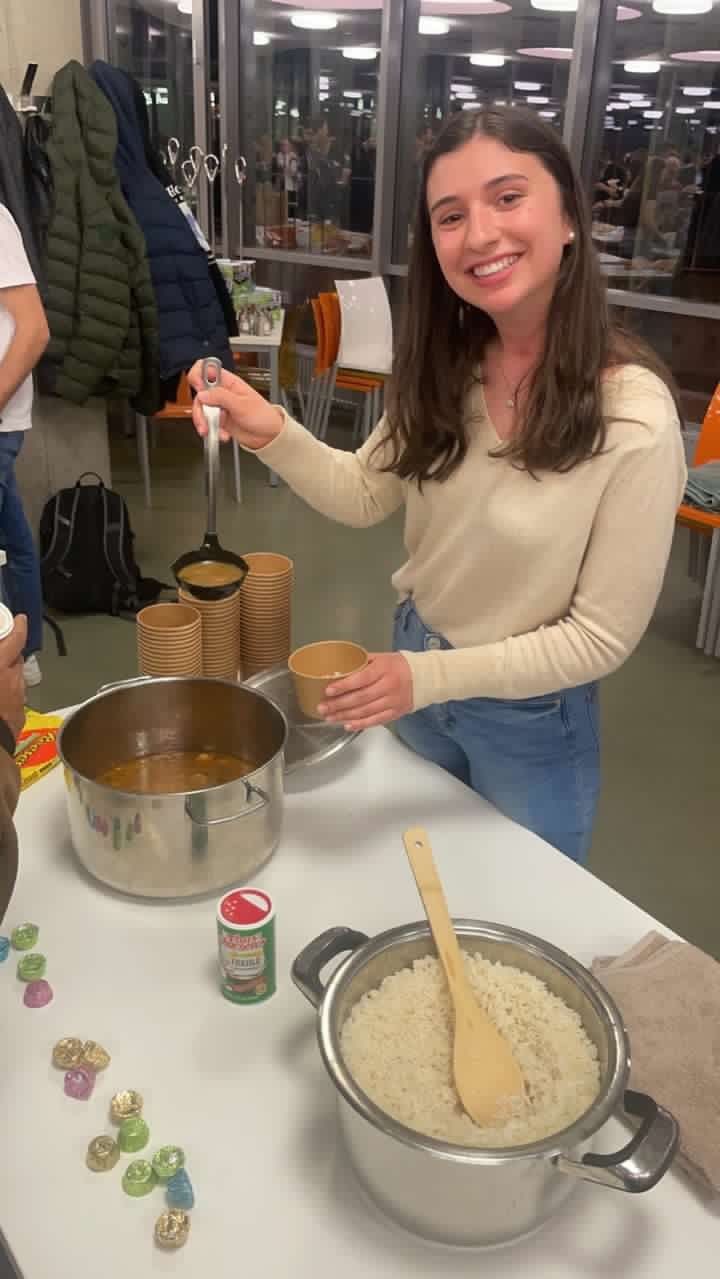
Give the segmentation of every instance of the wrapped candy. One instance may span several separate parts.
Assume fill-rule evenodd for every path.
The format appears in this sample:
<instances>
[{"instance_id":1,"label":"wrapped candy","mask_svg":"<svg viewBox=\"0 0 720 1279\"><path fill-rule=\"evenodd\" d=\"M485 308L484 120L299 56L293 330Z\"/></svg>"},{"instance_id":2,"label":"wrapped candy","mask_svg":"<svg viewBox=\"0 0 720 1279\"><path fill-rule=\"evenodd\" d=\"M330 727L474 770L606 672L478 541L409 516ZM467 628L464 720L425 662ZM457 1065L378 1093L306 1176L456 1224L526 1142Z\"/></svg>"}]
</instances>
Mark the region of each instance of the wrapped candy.
<instances>
[{"instance_id":1,"label":"wrapped candy","mask_svg":"<svg viewBox=\"0 0 720 1279\"><path fill-rule=\"evenodd\" d=\"M165 1181L171 1178L184 1167L185 1159L184 1151L178 1146L169 1145L160 1148L153 1157L153 1167L159 1179Z\"/></svg>"},{"instance_id":2,"label":"wrapped candy","mask_svg":"<svg viewBox=\"0 0 720 1279\"><path fill-rule=\"evenodd\" d=\"M78 1038L67 1037L59 1040L53 1048L52 1061L54 1066L66 1070L77 1066L81 1064L83 1041Z\"/></svg>"},{"instance_id":3,"label":"wrapped candy","mask_svg":"<svg viewBox=\"0 0 720 1279\"><path fill-rule=\"evenodd\" d=\"M82 1064L96 1073L105 1069L110 1063L111 1059L110 1055L100 1044L93 1041L86 1041L82 1047Z\"/></svg>"},{"instance_id":4,"label":"wrapped candy","mask_svg":"<svg viewBox=\"0 0 720 1279\"><path fill-rule=\"evenodd\" d=\"M17 968L17 975L20 980L29 982L38 980L44 977L46 969L47 963L46 957L39 953L26 954L19 960Z\"/></svg>"},{"instance_id":5,"label":"wrapped candy","mask_svg":"<svg viewBox=\"0 0 720 1279\"><path fill-rule=\"evenodd\" d=\"M143 1099L140 1093L134 1090L124 1090L115 1094L111 1101L111 1116L115 1123L121 1123L124 1119L141 1115L143 1107Z\"/></svg>"},{"instance_id":6,"label":"wrapped candy","mask_svg":"<svg viewBox=\"0 0 720 1279\"><path fill-rule=\"evenodd\" d=\"M190 1228L190 1217L186 1211L171 1209L161 1214L157 1221L155 1228L155 1239L159 1246L170 1249L179 1248L186 1243Z\"/></svg>"},{"instance_id":7,"label":"wrapped candy","mask_svg":"<svg viewBox=\"0 0 720 1279\"><path fill-rule=\"evenodd\" d=\"M84 1067L80 1066L69 1069L66 1073L64 1081L64 1091L67 1096L79 1100L88 1100L92 1094L95 1082L95 1074Z\"/></svg>"},{"instance_id":8,"label":"wrapped candy","mask_svg":"<svg viewBox=\"0 0 720 1279\"><path fill-rule=\"evenodd\" d=\"M183 1167L167 1182L166 1191L167 1204L170 1208L181 1209L187 1211L193 1208L195 1203L192 1185L187 1170Z\"/></svg>"},{"instance_id":9,"label":"wrapped candy","mask_svg":"<svg viewBox=\"0 0 720 1279\"><path fill-rule=\"evenodd\" d=\"M142 1149L147 1145L150 1136L148 1125L142 1117L137 1115L122 1120L119 1130L119 1143L121 1151L128 1153L134 1153Z\"/></svg>"},{"instance_id":10,"label":"wrapped candy","mask_svg":"<svg viewBox=\"0 0 720 1279\"><path fill-rule=\"evenodd\" d=\"M40 1008L50 1003L53 998L53 991L47 980L42 980L30 981L27 985L23 997L23 1001L26 1006L32 1008Z\"/></svg>"},{"instance_id":11,"label":"wrapped candy","mask_svg":"<svg viewBox=\"0 0 720 1279\"><path fill-rule=\"evenodd\" d=\"M91 1140L88 1146L86 1157L86 1164L92 1171L99 1172L108 1171L115 1167L119 1159L120 1151L118 1144L111 1136L101 1135Z\"/></svg>"},{"instance_id":12,"label":"wrapped candy","mask_svg":"<svg viewBox=\"0 0 720 1279\"><path fill-rule=\"evenodd\" d=\"M16 927L11 934L11 941L12 945L15 949L23 951L30 950L36 945L39 935L39 929L37 925L30 923L25 923Z\"/></svg>"},{"instance_id":13,"label":"wrapped candy","mask_svg":"<svg viewBox=\"0 0 720 1279\"><path fill-rule=\"evenodd\" d=\"M150 1193L156 1184L157 1179L151 1164L146 1160L134 1160L126 1167L122 1180L123 1189L130 1197L142 1197Z\"/></svg>"}]
</instances>

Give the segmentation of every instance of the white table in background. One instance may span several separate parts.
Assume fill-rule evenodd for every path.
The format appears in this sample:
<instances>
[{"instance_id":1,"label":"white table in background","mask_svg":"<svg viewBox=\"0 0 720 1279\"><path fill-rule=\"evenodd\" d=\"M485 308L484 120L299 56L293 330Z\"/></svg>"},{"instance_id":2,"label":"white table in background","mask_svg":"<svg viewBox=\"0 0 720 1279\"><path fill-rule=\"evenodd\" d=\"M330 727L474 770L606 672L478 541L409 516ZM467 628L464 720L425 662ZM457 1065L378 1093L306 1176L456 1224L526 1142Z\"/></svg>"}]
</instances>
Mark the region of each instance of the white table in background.
<instances>
[{"instance_id":1,"label":"white table in background","mask_svg":"<svg viewBox=\"0 0 720 1279\"><path fill-rule=\"evenodd\" d=\"M418 897L400 840L403 829L418 822L428 828L453 914L509 923L547 938L588 964L596 954L619 953L657 921L504 817L448 775L409 753L385 730L371 730L325 767L289 778L284 836L275 858L255 877L276 902L279 977L276 997L251 1009L225 1002L218 990L214 901L188 904L144 903L107 891L81 872L70 849L60 768L23 795L18 814L22 867L5 928L27 919L37 922L56 1000L43 1010L24 1009L12 957L0 971L0 1080L4 1146L0 1163L0 1225L25 1279L102 1275L104 1279L166 1275L258 1274L271 1279L540 1279L676 1279L716 1273L720 1215L673 1172L647 1195L632 1196L582 1183L557 1217L531 1240L488 1255L440 1250L401 1232L365 1203L346 1165L335 1122L335 1095L317 1053L314 1012L289 980L290 963L306 943L330 925L346 924L370 934L420 918ZM169 1257L155 1250L151 1231L164 1205L160 1189L141 1201L124 1196L119 1169L94 1175L83 1164L88 1139L109 1129L107 1111L111 1094L128 1086L143 1092L152 1145L180 1142L185 1148L197 1198L190 1239L183 1251ZM64 1035L90 1036L107 1046L113 1059L87 1104L63 1096L63 1076L49 1064L52 1044ZM628 1132L612 1120L605 1148L620 1149Z\"/></svg>"},{"instance_id":2,"label":"white table in background","mask_svg":"<svg viewBox=\"0 0 720 1279\"><path fill-rule=\"evenodd\" d=\"M255 335L243 334L230 338L230 347L233 352L237 351L249 354L259 354L268 355L270 379L270 401L274 404L280 404L279 356L282 338L284 319L284 311L276 323L271 334L267 335ZM276 486L278 482L278 477L275 472L270 471L269 481L272 486Z\"/></svg>"}]
</instances>

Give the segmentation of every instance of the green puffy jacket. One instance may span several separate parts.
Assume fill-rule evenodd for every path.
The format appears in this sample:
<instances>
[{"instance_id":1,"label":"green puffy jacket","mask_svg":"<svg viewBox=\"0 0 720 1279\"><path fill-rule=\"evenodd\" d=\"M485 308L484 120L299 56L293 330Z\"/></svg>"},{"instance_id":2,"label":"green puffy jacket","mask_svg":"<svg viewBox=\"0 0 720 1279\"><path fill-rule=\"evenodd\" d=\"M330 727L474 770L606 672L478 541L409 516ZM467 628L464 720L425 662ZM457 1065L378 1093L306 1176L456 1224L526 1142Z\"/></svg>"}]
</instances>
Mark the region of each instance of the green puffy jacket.
<instances>
[{"instance_id":1,"label":"green puffy jacket","mask_svg":"<svg viewBox=\"0 0 720 1279\"><path fill-rule=\"evenodd\" d=\"M141 413L155 412L161 402L157 372L158 320L144 237L124 199L114 165L117 138L116 117L109 102L80 64L72 60L55 75L52 88L53 122L47 149L52 170L54 199L47 237L47 282L46 309L51 336L46 357L55 368L54 391L65 399L83 404L91 394L130 398Z\"/></svg>"}]
</instances>

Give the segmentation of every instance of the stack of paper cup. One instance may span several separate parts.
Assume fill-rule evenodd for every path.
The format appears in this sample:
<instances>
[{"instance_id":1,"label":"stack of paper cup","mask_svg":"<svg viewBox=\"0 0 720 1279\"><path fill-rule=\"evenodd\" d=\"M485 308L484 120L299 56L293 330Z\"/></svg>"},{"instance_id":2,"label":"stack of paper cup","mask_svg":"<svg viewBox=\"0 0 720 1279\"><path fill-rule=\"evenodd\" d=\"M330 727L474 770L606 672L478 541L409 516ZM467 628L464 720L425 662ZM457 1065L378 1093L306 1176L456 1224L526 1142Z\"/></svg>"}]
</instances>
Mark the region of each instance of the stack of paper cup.
<instances>
[{"instance_id":1,"label":"stack of paper cup","mask_svg":"<svg viewBox=\"0 0 720 1279\"><path fill-rule=\"evenodd\" d=\"M291 603L294 569L292 560L283 555L266 552L257 552L244 555L249 571L240 588L241 614L241 666L244 679L269 667L287 662L291 648Z\"/></svg>"},{"instance_id":2,"label":"stack of paper cup","mask_svg":"<svg viewBox=\"0 0 720 1279\"><path fill-rule=\"evenodd\" d=\"M199 612L187 603L159 603L144 608L137 615L138 668L141 674L152 676L202 675L201 619Z\"/></svg>"},{"instance_id":3,"label":"stack of paper cup","mask_svg":"<svg viewBox=\"0 0 720 1279\"><path fill-rule=\"evenodd\" d=\"M226 597L215 600L198 599L185 589L179 589L179 599L184 603L191 604L200 614L202 631L202 674L209 677L237 679L240 662L240 592L236 591Z\"/></svg>"}]
</instances>

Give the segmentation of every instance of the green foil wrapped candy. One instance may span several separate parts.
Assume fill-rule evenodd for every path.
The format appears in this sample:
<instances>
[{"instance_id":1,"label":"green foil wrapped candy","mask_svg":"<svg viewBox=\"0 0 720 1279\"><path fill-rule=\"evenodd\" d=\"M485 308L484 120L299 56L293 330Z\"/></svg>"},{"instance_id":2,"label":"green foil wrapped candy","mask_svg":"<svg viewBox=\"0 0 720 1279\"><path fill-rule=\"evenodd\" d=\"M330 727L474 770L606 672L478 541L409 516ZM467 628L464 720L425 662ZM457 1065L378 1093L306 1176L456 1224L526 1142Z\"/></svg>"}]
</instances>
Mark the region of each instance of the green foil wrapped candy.
<instances>
[{"instance_id":1,"label":"green foil wrapped candy","mask_svg":"<svg viewBox=\"0 0 720 1279\"><path fill-rule=\"evenodd\" d=\"M168 1145L159 1149L154 1156L152 1161L154 1170L158 1178L163 1181L169 1180L185 1165L185 1152L178 1146Z\"/></svg>"},{"instance_id":2,"label":"green foil wrapped candy","mask_svg":"<svg viewBox=\"0 0 720 1279\"><path fill-rule=\"evenodd\" d=\"M122 1180L123 1189L130 1197L143 1197L150 1193L158 1182L151 1164L146 1160L134 1160L126 1167Z\"/></svg>"},{"instance_id":3,"label":"green foil wrapped candy","mask_svg":"<svg viewBox=\"0 0 720 1279\"><path fill-rule=\"evenodd\" d=\"M141 1150L147 1145L150 1135L148 1125L141 1116L133 1116L123 1120L120 1125L118 1138L121 1151L128 1153L134 1153Z\"/></svg>"},{"instance_id":4,"label":"green foil wrapped candy","mask_svg":"<svg viewBox=\"0 0 720 1279\"><path fill-rule=\"evenodd\" d=\"M45 976L47 961L45 956L39 953L26 954L19 960L17 970L17 975L20 980L28 982L39 980Z\"/></svg>"},{"instance_id":5,"label":"green foil wrapped candy","mask_svg":"<svg viewBox=\"0 0 720 1279\"><path fill-rule=\"evenodd\" d=\"M25 951L30 950L36 945L39 935L39 930L38 926L32 923L27 922L13 929L11 936L11 944L17 950Z\"/></svg>"}]
</instances>

